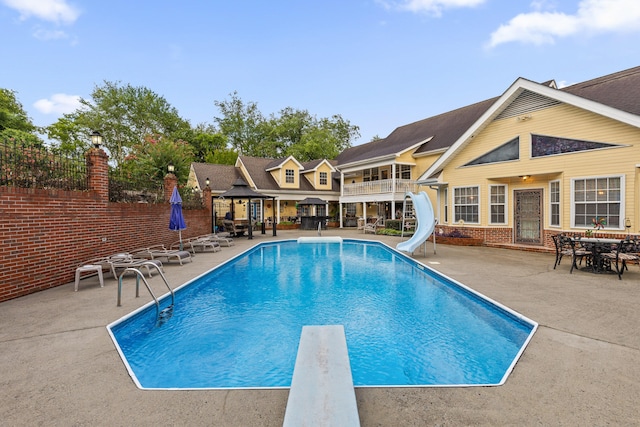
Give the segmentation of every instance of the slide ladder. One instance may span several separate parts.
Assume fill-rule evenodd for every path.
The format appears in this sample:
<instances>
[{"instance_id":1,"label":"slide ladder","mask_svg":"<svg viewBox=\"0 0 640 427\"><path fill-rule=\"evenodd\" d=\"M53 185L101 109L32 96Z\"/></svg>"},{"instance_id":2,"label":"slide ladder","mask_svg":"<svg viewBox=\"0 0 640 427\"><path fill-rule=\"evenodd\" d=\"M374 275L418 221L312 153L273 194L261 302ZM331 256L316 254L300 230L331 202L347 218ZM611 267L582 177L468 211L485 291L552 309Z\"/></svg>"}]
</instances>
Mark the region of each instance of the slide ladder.
<instances>
[{"instance_id":1,"label":"slide ladder","mask_svg":"<svg viewBox=\"0 0 640 427\"><path fill-rule=\"evenodd\" d=\"M430 200L425 191L417 193L407 192L405 195L405 200L403 204L403 219L406 212L406 198L410 197L413 203L417 222L413 236L406 241L401 242L396 245L397 250L405 252L412 253L433 234L436 223L434 210ZM403 234L404 232L404 218L403 220Z\"/></svg>"}]
</instances>

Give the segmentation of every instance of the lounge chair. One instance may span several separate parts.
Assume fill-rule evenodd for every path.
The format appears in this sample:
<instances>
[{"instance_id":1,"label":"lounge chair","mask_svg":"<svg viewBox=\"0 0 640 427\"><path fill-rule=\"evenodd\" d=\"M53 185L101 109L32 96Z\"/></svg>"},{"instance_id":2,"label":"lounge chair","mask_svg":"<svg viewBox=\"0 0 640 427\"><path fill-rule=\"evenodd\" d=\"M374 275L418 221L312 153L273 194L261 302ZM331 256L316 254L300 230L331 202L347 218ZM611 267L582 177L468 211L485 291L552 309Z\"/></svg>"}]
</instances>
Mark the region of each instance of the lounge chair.
<instances>
[{"instance_id":1,"label":"lounge chair","mask_svg":"<svg viewBox=\"0 0 640 427\"><path fill-rule=\"evenodd\" d=\"M151 269L149 263L153 264L157 270L163 271L163 265L161 261L157 259L150 260L145 258L136 258L133 254L127 252L117 253L101 259L96 262L109 268L116 279L118 278L117 269L136 268L138 267L146 269L148 276L152 278Z\"/></svg>"},{"instance_id":2,"label":"lounge chair","mask_svg":"<svg viewBox=\"0 0 640 427\"><path fill-rule=\"evenodd\" d=\"M150 259L164 259L168 264L172 260L176 260L183 266L183 259L192 262L191 254L189 251L168 249L163 245L155 245L147 248L142 248L132 251L133 255L143 258Z\"/></svg>"},{"instance_id":3,"label":"lounge chair","mask_svg":"<svg viewBox=\"0 0 640 427\"><path fill-rule=\"evenodd\" d=\"M212 241L205 238L195 237L196 238L187 239L180 242L175 242L171 244L170 248L173 249L179 248L181 243L184 250L189 250L193 254L195 254L198 248L203 252L210 249L214 252L221 251L220 243Z\"/></svg>"},{"instance_id":4,"label":"lounge chair","mask_svg":"<svg viewBox=\"0 0 640 427\"><path fill-rule=\"evenodd\" d=\"M211 241L216 242L221 246L229 247L234 245L233 239L229 237L224 237L217 234L208 234L206 235L198 236L199 239L206 239Z\"/></svg>"}]
</instances>

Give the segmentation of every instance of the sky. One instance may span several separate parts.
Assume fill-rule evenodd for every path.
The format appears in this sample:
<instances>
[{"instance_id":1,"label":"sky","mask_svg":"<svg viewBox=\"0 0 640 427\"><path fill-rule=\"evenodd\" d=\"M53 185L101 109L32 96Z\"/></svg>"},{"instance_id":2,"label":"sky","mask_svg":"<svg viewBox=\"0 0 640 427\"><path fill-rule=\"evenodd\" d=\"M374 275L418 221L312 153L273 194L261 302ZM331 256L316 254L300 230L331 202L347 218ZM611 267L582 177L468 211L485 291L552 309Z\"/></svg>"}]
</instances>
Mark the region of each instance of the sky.
<instances>
[{"instance_id":1,"label":"sky","mask_svg":"<svg viewBox=\"0 0 640 427\"><path fill-rule=\"evenodd\" d=\"M79 107L78 98L91 99L91 92L106 81L145 87L166 99L191 124L215 124L214 117L221 115L214 102L228 100L234 91L245 103L254 102L265 117L288 107L308 111L320 119L338 114L361 130L355 145L389 135L395 128L503 94L519 76L539 83L553 79L562 87L640 65L640 0L538 0L533 2L506 0L173 0L0 0L0 51L3 63L0 73L0 87L13 90L36 126L46 126Z\"/></svg>"}]
</instances>

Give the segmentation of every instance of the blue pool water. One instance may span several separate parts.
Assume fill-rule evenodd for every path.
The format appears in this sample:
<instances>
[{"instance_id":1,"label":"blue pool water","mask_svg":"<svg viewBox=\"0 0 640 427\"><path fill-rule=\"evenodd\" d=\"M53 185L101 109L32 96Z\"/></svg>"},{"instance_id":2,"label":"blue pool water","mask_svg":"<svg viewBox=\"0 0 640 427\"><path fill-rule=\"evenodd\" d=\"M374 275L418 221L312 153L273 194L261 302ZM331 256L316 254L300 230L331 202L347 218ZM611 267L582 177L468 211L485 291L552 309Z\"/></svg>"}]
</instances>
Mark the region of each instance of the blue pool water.
<instances>
[{"instance_id":1,"label":"blue pool water","mask_svg":"<svg viewBox=\"0 0 640 427\"><path fill-rule=\"evenodd\" d=\"M347 240L341 243L300 243L288 241L261 244L177 290L173 317L160 326L156 326L156 307L150 305L110 325L109 330L134 380L142 388L270 388L290 386L301 330L304 325L344 325L354 384L360 386L493 385L504 381L536 328L535 323L485 298L452 280L379 243Z\"/></svg>"}]
</instances>

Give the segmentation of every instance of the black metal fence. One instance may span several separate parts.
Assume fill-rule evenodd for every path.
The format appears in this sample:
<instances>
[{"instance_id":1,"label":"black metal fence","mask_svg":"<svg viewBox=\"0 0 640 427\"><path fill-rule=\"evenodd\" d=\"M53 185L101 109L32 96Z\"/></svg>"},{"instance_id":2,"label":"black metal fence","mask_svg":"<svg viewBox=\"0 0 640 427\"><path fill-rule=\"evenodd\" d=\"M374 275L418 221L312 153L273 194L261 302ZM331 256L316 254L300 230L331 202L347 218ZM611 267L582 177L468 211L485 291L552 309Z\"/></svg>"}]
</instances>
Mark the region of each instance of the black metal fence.
<instances>
[{"instance_id":1,"label":"black metal fence","mask_svg":"<svg viewBox=\"0 0 640 427\"><path fill-rule=\"evenodd\" d=\"M146 177L133 177L123 173L117 169L110 168L109 175L109 198L110 202L138 203L160 203L164 202L163 183Z\"/></svg>"},{"instance_id":2,"label":"black metal fence","mask_svg":"<svg viewBox=\"0 0 640 427\"><path fill-rule=\"evenodd\" d=\"M53 188L67 190L86 190L88 186L87 180L86 161L83 156L72 156L56 154L47 148L14 140L0 141L0 186L10 186L28 188Z\"/></svg>"},{"instance_id":3,"label":"black metal fence","mask_svg":"<svg viewBox=\"0 0 640 427\"><path fill-rule=\"evenodd\" d=\"M51 188L67 190L83 191L88 190L88 179L86 159L83 154L69 155L62 155L45 146L39 146L14 140L2 140L0 144L0 186L9 186L27 188ZM165 203L163 181L159 181L153 177L135 176L125 173L117 168L109 168L109 198L110 202L139 203ZM179 190L183 201L183 209L200 209L204 207L201 193L185 186Z\"/></svg>"}]
</instances>

